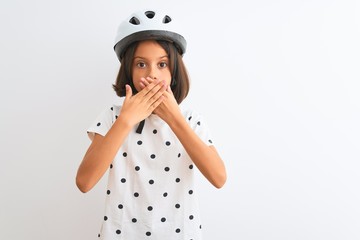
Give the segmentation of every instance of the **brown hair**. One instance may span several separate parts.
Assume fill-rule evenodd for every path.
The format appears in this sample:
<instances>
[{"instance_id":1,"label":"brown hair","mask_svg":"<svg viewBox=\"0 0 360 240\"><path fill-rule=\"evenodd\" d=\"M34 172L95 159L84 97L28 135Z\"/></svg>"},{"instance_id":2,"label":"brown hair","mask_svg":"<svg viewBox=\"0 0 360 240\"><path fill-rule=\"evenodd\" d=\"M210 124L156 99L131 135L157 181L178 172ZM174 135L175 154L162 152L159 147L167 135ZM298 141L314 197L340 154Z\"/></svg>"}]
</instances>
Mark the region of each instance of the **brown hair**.
<instances>
[{"instance_id":1,"label":"brown hair","mask_svg":"<svg viewBox=\"0 0 360 240\"><path fill-rule=\"evenodd\" d=\"M156 40L159 44L166 52L169 58L170 72L172 77L171 84L171 89L178 104L180 104L186 97L189 91L190 83L188 74L181 55L174 44L170 42L161 40ZM116 80L115 84L113 84L113 88L118 96L121 97L126 96L125 84L131 85L134 94L138 93L137 92L133 84L132 77L132 64L135 52L139 42L134 42L127 48L121 60L121 65Z\"/></svg>"}]
</instances>

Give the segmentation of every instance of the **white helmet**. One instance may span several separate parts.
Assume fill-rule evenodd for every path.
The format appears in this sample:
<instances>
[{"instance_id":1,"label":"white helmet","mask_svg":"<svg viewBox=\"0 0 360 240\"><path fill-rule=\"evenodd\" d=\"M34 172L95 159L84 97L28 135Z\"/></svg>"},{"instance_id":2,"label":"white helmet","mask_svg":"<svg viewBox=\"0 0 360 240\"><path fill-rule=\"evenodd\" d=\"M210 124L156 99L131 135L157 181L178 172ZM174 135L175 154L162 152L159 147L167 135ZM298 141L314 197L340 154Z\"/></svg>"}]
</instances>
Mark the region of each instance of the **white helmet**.
<instances>
[{"instance_id":1,"label":"white helmet","mask_svg":"<svg viewBox=\"0 0 360 240\"><path fill-rule=\"evenodd\" d=\"M115 41L114 49L116 53L120 62L126 49L131 43L138 41L151 39L158 40L164 40L169 41L174 43L178 50L181 55L185 53L186 49L186 41L184 37L176 31L176 22L168 15L162 13L158 11L148 10L143 11L134 13L125 20L119 25Z\"/></svg>"}]
</instances>

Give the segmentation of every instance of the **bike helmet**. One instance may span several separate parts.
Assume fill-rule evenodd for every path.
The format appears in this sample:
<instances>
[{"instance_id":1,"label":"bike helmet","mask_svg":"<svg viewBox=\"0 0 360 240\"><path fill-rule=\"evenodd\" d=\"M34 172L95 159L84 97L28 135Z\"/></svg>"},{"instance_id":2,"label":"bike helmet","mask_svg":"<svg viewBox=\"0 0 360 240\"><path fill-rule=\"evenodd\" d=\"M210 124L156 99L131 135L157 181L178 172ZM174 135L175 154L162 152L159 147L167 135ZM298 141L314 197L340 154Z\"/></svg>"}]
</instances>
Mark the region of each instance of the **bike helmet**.
<instances>
[{"instance_id":1,"label":"bike helmet","mask_svg":"<svg viewBox=\"0 0 360 240\"><path fill-rule=\"evenodd\" d=\"M114 50L120 62L126 49L130 44L137 41L153 39L154 40L163 40L171 42L176 46L180 54L183 55L186 50L186 41L184 37L177 32L176 20L175 22L169 15L162 13L158 11L150 10L145 10L143 11L136 12L131 15L120 24L118 28L117 33L115 40Z\"/></svg>"}]
</instances>

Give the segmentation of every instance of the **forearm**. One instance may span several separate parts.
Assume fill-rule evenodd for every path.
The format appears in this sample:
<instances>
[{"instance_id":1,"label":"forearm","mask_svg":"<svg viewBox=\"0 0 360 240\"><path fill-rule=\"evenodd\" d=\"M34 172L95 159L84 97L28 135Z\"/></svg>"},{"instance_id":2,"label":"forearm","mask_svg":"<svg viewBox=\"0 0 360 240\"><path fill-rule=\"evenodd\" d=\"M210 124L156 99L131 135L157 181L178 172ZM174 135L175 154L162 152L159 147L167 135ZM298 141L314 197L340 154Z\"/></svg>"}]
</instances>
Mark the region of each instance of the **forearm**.
<instances>
[{"instance_id":1,"label":"forearm","mask_svg":"<svg viewBox=\"0 0 360 240\"><path fill-rule=\"evenodd\" d=\"M188 154L194 163L200 171L208 180L211 183L217 188L221 188L224 184L226 180L226 172L224 164L222 160L214 147L207 146L196 134L191 128L182 116L170 121L169 125L182 144Z\"/></svg>"},{"instance_id":2,"label":"forearm","mask_svg":"<svg viewBox=\"0 0 360 240\"><path fill-rule=\"evenodd\" d=\"M76 180L79 188L82 192L86 192L90 190L101 178L107 170L115 157L119 149L123 143L132 127L132 126L128 124L126 120L121 117L121 114L104 137L98 142L93 146L90 147L85 155L81 164L78 171Z\"/></svg>"}]
</instances>

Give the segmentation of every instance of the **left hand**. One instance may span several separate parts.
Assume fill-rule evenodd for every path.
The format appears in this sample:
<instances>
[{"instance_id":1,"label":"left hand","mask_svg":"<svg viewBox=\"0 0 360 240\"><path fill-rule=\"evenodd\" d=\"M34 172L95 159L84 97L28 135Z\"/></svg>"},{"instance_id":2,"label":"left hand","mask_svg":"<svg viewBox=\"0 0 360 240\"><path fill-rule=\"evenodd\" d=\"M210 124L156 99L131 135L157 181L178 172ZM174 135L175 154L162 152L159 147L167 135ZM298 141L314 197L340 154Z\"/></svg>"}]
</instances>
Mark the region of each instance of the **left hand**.
<instances>
[{"instance_id":1,"label":"left hand","mask_svg":"<svg viewBox=\"0 0 360 240\"><path fill-rule=\"evenodd\" d=\"M170 86L169 85L165 92L164 90L163 96L164 98L162 102L153 112L157 115L167 123L169 124L170 123L174 120L179 117L182 117L181 111L174 96ZM154 79L153 79L149 77L145 78L141 78L141 82L140 85L142 89L144 88L154 81Z\"/></svg>"}]
</instances>

